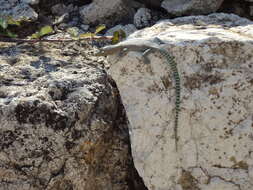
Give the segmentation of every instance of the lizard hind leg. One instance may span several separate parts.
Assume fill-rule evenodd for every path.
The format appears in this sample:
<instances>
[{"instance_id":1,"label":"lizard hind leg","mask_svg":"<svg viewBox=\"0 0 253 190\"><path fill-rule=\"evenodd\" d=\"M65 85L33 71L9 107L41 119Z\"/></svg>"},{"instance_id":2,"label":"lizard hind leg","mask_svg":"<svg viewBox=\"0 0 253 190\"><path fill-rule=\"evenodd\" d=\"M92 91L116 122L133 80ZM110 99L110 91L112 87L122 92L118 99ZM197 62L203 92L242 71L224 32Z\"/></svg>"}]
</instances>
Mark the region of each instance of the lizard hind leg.
<instances>
[{"instance_id":1,"label":"lizard hind leg","mask_svg":"<svg viewBox=\"0 0 253 190\"><path fill-rule=\"evenodd\" d=\"M150 58L149 60L148 55L153 51L151 50L153 49L149 48L145 50L144 50L143 54L142 52L144 64L150 64Z\"/></svg>"},{"instance_id":2,"label":"lizard hind leg","mask_svg":"<svg viewBox=\"0 0 253 190\"><path fill-rule=\"evenodd\" d=\"M151 47L144 50L142 54L143 54L144 63L146 64L150 64L150 59L149 61L148 55L153 51L158 49L159 51L159 47L156 46L159 45L157 46L164 44L165 44L160 38L156 37L153 39L153 43L157 44L153 46L155 47Z\"/></svg>"}]
</instances>

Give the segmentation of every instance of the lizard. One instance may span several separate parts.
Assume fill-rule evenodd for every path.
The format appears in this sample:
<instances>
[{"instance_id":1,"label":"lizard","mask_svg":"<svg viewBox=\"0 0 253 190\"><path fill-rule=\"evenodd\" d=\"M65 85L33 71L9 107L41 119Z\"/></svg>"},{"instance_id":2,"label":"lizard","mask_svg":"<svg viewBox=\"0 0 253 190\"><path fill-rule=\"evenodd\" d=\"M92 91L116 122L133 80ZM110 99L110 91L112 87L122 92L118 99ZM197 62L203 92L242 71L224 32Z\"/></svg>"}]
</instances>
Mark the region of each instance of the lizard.
<instances>
[{"instance_id":1,"label":"lizard","mask_svg":"<svg viewBox=\"0 0 253 190\"><path fill-rule=\"evenodd\" d=\"M178 124L179 120L180 104L181 89L180 80L180 76L177 67L177 65L174 59L174 56L170 55L170 53L164 48L159 45L164 44L159 38L155 38L151 40L136 39L132 39L125 41L119 43L114 45L109 45L104 47L100 49L98 53L96 53L96 56L104 56L111 55L116 53L120 53L121 54L126 52L131 51L143 52L144 63L149 63L149 61L146 57L148 53L152 51L156 51L160 53L166 60L171 69L173 74L173 78L175 82L175 92L176 96L175 103L175 114L174 125L175 147L177 153L178 147Z\"/></svg>"}]
</instances>

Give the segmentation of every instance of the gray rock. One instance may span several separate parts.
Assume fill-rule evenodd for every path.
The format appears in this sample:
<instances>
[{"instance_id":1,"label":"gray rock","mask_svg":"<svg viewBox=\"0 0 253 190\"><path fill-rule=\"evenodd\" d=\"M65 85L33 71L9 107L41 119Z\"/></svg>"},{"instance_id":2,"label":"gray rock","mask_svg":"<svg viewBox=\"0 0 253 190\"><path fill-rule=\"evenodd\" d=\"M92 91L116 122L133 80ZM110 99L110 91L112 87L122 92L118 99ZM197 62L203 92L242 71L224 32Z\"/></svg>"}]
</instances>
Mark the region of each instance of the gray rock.
<instances>
[{"instance_id":1,"label":"gray rock","mask_svg":"<svg viewBox=\"0 0 253 190\"><path fill-rule=\"evenodd\" d=\"M151 10L146 8L142 8L138 9L138 10L134 16L134 23L137 28L141 28L145 27L150 26L152 17L151 14Z\"/></svg>"},{"instance_id":2,"label":"gray rock","mask_svg":"<svg viewBox=\"0 0 253 190\"><path fill-rule=\"evenodd\" d=\"M88 31L88 30L90 26L88 25L81 24L83 25L80 26L82 30L87 31Z\"/></svg>"},{"instance_id":3,"label":"gray rock","mask_svg":"<svg viewBox=\"0 0 253 190\"><path fill-rule=\"evenodd\" d=\"M77 11L78 10L77 7L76 8L73 4L69 4L67 7L67 11L70 12Z\"/></svg>"},{"instance_id":4,"label":"gray rock","mask_svg":"<svg viewBox=\"0 0 253 190\"><path fill-rule=\"evenodd\" d=\"M28 1L30 3L37 3L37 1L17 0L0 0L0 15L6 15L10 16L14 19L19 20L37 20L38 16L38 14L28 5Z\"/></svg>"},{"instance_id":5,"label":"gray rock","mask_svg":"<svg viewBox=\"0 0 253 190\"><path fill-rule=\"evenodd\" d=\"M128 17L131 11L130 10L130 1L132 0L94 0L93 2L80 8L80 12L81 18L84 24L106 24L111 26L112 25L116 22L126 18Z\"/></svg>"},{"instance_id":6,"label":"gray rock","mask_svg":"<svg viewBox=\"0 0 253 190\"><path fill-rule=\"evenodd\" d=\"M51 10L53 14L60 16L68 12L67 10L68 10L66 5L62 4L64 3L60 3L58 4L57 4L53 6L52 6Z\"/></svg>"},{"instance_id":7,"label":"gray rock","mask_svg":"<svg viewBox=\"0 0 253 190\"><path fill-rule=\"evenodd\" d=\"M52 6L51 10L53 14L60 16L67 13L70 13L76 10L76 6L75 8L73 4L69 4L68 6L62 3L58 3L60 4L55 4L57 5Z\"/></svg>"},{"instance_id":8,"label":"gray rock","mask_svg":"<svg viewBox=\"0 0 253 190\"><path fill-rule=\"evenodd\" d=\"M164 0L162 3L162 7L167 10L168 13L174 15L178 16L185 15L191 15L206 14L215 12L221 5L223 1L224 0L207 0L209 1L203 0Z\"/></svg>"},{"instance_id":9,"label":"gray rock","mask_svg":"<svg viewBox=\"0 0 253 190\"><path fill-rule=\"evenodd\" d=\"M127 143L129 138L126 129L126 121L119 108L120 104L116 89L112 85L111 80L97 62L93 62L78 53L80 51L87 51L87 46L84 48L70 44L64 46L55 44L43 44L43 50L41 49L42 45L21 45L17 47L6 44L1 44L0 55L0 190L65 190L69 189L78 190L129 190L128 184L131 161Z\"/></svg>"}]
</instances>

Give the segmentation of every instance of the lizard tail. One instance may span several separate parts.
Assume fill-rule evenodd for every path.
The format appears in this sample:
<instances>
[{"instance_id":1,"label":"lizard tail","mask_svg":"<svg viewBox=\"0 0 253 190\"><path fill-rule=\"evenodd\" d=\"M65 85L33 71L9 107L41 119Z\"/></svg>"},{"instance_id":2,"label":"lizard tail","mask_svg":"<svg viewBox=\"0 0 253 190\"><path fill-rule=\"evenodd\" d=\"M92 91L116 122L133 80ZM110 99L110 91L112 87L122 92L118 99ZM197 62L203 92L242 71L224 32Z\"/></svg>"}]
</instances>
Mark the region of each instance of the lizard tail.
<instances>
[{"instance_id":1,"label":"lizard tail","mask_svg":"<svg viewBox=\"0 0 253 190\"><path fill-rule=\"evenodd\" d=\"M179 120L180 104L181 91L180 82L180 78L179 73L178 71L176 62L174 61L174 57L169 54L166 50L160 50L161 54L166 58L169 65L171 69L173 74L173 78L175 82L175 92L176 96L175 105L175 115L174 128L175 142L176 152L178 149L178 139L179 141L178 134L178 124Z\"/></svg>"}]
</instances>

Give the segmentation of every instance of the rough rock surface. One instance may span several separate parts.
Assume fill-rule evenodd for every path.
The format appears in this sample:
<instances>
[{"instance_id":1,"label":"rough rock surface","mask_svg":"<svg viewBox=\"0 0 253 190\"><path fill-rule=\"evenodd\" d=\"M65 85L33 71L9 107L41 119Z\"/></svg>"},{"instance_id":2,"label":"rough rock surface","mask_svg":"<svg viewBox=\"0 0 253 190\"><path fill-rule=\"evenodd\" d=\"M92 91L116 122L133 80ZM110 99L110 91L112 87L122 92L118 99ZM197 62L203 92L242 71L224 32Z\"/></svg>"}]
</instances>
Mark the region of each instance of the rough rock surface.
<instances>
[{"instance_id":1,"label":"rough rock surface","mask_svg":"<svg viewBox=\"0 0 253 190\"><path fill-rule=\"evenodd\" d=\"M84 24L98 24L105 23L103 24L111 25L123 19L127 20L126 19L131 13L130 4L131 6L131 0L95 0L91 3L80 8L80 12L81 18Z\"/></svg>"},{"instance_id":2,"label":"rough rock surface","mask_svg":"<svg viewBox=\"0 0 253 190\"><path fill-rule=\"evenodd\" d=\"M0 47L0 190L111 190L128 190L133 189L129 183L131 179L131 159L128 144L128 134L126 128L126 121L122 115L117 91L100 64L84 53L89 47L83 45L67 44L63 47L56 44L26 44L17 46L1 43Z\"/></svg>"},{"instance_id":3,"label":"rough rock surface","mask_svg":"<svg viewBox=\"0 0 253 190\"><path fill-rule=\"evenodd\" d=\"M184 15L191 15L206 14L215 12L219 8L223 1L224 0L207 0L209 1L203 0L164 0L161 6L167 10L167 12L173 15L179 16Z\"/></svg>"},{"instance_id":4,"label":"rough rock surface","mask_svg":"<svg viewBox=\"0 0 253 190\"><path fill-rule=\"evenodd\" d=\"M15 19L20 20L36 20L38 16L38 14L30 7L28 3L32 3L33 4L38 3L37 1L17 0L0 0L0 15L6 15L11 16Z\"/></svg>"},{"instance_id":5,"label":"rough rock surface","mask_svg":"<svg viewBox=\"0 0 253 190\"><path fill-rule=\"evenodd\" d=\"M113 63L110 69L110 73L115 80L119 89L129 122L133 158L137 169L149 190L251 190L253 186L253 60L253 22L232 14L212 14L207 16L194 16L162 21L154 26L134 33L128 38L137 42L158 37L165 42L163 46L175 57L181 77L181 108L178 131L179 140L177 153L175 149L174 122L174 106L175 102L174 81L171 74L170 68L163 57L158 53L149 54L151 65L143 64L141 53L132 51L120 58L111 55L109 61Z\"/></svg>"},{"instance_id":6,"label":"rough rock surface","mask_svg":"<svg viewBox=\"0 0 253 190\"><path fill-rule=\"evenodd\" d=\"M152 16L151 14L151 10L146 8L142 8L138 9L138 10L134 16L134 23L137 28L147 27L151 25Z\"/></svg>"}]
</instances>

